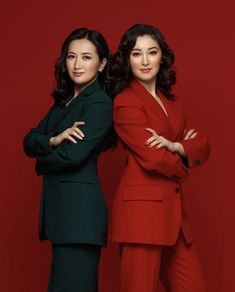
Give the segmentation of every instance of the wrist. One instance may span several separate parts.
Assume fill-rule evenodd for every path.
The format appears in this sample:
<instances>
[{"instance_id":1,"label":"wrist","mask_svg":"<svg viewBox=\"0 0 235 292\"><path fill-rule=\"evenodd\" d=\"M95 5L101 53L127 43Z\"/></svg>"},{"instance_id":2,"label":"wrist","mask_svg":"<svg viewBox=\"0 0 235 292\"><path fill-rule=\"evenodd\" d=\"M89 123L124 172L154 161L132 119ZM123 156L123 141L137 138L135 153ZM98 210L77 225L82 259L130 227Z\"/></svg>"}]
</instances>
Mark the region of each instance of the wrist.
<instances>
[{"instance_id":1,"label":"wrist","mask_svg":"<svg viewBox=\"0 0 235 292\"><path fill-rule=\"evenodd\" d=\"M176 142L173 143L174 147L174 152L179 152L180 148L180 143Z\"/></svg>"},{"instance_id":2,"label":"wrist","mask_svg":"<svg viewBox=\"0 0 235 292\"><path fill-rule=\"evenodd\" d=\"M175 150L176 148L175 153L176 151L179 155L183 156L187 156L185 154L184 148L182 144L178 142L173 143L175 144Z\"/></svg>"}]
</instances>

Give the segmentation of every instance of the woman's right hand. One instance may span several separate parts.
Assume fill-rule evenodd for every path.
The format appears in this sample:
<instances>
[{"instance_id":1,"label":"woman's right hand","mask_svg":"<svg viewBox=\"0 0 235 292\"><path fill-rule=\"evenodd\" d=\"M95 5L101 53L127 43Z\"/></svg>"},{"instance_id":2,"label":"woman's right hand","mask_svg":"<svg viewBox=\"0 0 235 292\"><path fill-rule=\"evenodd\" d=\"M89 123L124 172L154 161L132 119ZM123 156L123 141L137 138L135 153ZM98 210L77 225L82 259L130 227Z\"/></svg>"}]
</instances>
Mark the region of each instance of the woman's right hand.
<instances>
[{"instance_id":1,"label":"woman's right hand","mask_svg":"<svg viewBox=\"0 0 235 292\"><path fill-rule=\"evenodd\" d=\"M84 134L83 133L79 128L79 126L81 126L85 124L85 122L81 121L77 122L75 122L71 128L68 128L64 131L58 135L50 138L49 145L54 147L58 146L64 142L64 140L66 140L71 141L71 142L76 144L78 142L73 138L75 137L81 140L84 138Z\"/></svg>"}]
</instances>

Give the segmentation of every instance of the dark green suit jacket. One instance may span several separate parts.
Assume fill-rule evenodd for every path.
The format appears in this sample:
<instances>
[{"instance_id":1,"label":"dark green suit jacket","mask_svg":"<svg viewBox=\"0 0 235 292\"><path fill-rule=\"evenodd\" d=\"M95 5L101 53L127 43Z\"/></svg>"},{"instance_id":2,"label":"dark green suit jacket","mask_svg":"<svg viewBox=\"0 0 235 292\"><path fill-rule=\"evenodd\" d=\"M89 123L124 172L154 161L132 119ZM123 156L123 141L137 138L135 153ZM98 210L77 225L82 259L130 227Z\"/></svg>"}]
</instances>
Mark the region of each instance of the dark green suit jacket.
<instances>
[{"instance_id":1,"label":"dark green suit jacket","mask_svg":"<svg viewBox=\"0 0 235 292\"><path fill-rule=\"evenodd\" d=\"M107 208L97 175L97 160L108 132L111 127L112 121L112 100L101 87L97 80L83 91L64 109L60 106L54 105L36 128L31 129L24 139L24 149L26 154L31 157L36 157L36 171L38 175L43 175L42 197L40 211L40 223L39 234L41 240L48 239L55 243L86 243L100 245L105 245L107 232ZM77 140L77 144L65 142L57 147L49 147L49 141L50 137L57 135L73 125L74 121L84 121L85 125L81 128L85 136L83 140Z\"/></svg>"}]
</instances>

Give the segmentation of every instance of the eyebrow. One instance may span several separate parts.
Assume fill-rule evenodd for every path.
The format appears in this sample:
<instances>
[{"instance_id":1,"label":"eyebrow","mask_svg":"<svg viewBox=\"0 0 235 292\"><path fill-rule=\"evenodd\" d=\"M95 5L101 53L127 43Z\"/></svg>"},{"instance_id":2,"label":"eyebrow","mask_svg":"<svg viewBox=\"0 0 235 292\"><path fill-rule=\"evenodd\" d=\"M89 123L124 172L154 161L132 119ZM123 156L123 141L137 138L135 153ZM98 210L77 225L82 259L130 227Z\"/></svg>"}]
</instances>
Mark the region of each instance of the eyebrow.
<instances>
[{"instance_id":1,"label":"eyebrow","mask_svg":"<svg viewBox=\"0 0 235 292\"><path fill-rule=\"evenodd\" d=\"M88 52L84 52L80 54L84 55L88 55L86 54L91 55L93 54ZM76 55L76 53L71 51L69 51L68 54L72 54Z\"/></svg>"},{"instance_id":2,"label":"eyebrow","mask_svg":"<svg viewBox=\"0 0 235 292\"><path fill-rule=\"evenodd\" d=\"M152 48L148 48L148 50L157 49L159 49L159 47L150 47ZM135 48L133 48L132 52L134 50L141 51L141 49Z\"/></svg>"}]
</instances>

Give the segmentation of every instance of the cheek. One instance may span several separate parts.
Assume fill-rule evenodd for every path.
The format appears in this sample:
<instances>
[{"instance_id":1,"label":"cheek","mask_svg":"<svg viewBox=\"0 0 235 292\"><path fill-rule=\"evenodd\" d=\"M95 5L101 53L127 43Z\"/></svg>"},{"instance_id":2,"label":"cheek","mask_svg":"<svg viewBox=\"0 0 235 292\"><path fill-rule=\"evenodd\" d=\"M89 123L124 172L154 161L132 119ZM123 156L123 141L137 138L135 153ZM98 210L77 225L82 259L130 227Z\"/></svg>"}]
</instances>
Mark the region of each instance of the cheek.
<instances>
[{"instance_id":1,"label":"cheek","mask_svg":"<svg viewBox=\"0 0 235 292\"><path fill-rule=\"evenodd\" d=\"M68 72L69 71L70 71L72 67L72 62L68 60L66 60L65 66Z\"/></svg>"},{"instance_id":2,"label":"cheek","mask_svg":"<svg viewBox=\"0 0 235 292\"><path fill-rule=\"evenodd\" d=\"M153 66L157 69L159 69L161 63L161 59L158 58L158 59L153 60L152 65L153 63Z\"/></svg>"},{"instance_id":3,"label":"cheek","mask_svg":"<svg viewBox=\"0 0 235 292\"><path fill-rule=\"evenodd\" d=\"M130 60L130 64L129 62L130 66L130 68L132 72L135 72L137 70L138 66L138 61L136 60Z\"/></svg>"},{"instance_id":4,"label":"cheek","mask_svg":"<svg viewBox=\"0 0 235 292\"><path fill-rule=\"evenodd\" d=\"M89 70L90 74L97 74L100 67L100 64L99 63L95 63L91 62L93 63L87 64L87 70Z\"/></svg>"}]
</instances>

